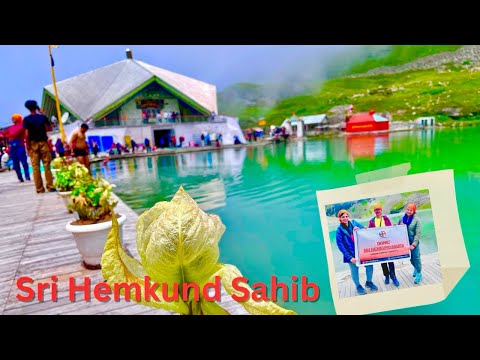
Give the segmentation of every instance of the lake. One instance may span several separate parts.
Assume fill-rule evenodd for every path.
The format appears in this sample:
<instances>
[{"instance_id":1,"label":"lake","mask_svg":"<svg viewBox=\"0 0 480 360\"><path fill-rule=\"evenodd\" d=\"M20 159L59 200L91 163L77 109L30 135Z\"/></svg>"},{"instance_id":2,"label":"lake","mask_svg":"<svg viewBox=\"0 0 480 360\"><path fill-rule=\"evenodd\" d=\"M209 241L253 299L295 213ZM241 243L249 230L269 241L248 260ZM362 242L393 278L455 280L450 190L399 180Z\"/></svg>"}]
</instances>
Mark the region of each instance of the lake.
<instances>
[{"instance_id":1,"label":"lake","mask_svg":"<svg viewBox=\"0 0 480 360\"><path fill-rule=\"evenodd\" d=\"M480 238L476 225L477 215L475 211L480 199L480 153L477 148L480 141L480 127L453 130L426 130L375 135L361 135L324 140L290 142L256 147L192 153L111 161L103 168L100 162L92 165L93 172L100 172L117 185L116 194L139 214L159 201L169 201L181 185L205 211L219 215L226 226L226 230L220 242L220 261L237 266L250 283L258 281L269 283L272 275L276 275L280 281L291 283L291 276L305 275L320 286L320 299L315 303L292 302L286 306L302 314L335 314L330 290L324 244L315 191L353 185L357 174L409 162L411 166L409 174L446 169L454 169L457 200L461 223L471 265L465 276L444 301L436 304L387 312L389 314L479 314L480 290Z\"/></svg>"}]
</instances>

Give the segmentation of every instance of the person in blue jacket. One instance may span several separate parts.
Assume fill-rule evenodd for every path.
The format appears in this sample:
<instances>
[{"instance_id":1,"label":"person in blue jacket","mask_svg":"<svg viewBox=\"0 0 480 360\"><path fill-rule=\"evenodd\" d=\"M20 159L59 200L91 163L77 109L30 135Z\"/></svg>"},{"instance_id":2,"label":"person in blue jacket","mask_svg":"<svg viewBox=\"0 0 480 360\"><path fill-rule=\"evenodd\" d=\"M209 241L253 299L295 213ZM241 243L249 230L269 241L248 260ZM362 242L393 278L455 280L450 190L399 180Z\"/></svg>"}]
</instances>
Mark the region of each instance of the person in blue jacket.
<instances>
[{"instance_id":1,"label":"person in blue jacket","mask_svg":"<svg viewBox=\"0 0 480 360\"><path fill-rule=\"evenodd\" d=\"M351 272L352 279L356 285L357 293L360 295L368 294L365 289L360 283L359 276L359 268L356 264L354 241L354 231L364 228L361 224L354 220L349 221L349 214L347 210L341 210L338 212L338 216L340 223L336 232L336 242L339 249L343 255L343 262L349 265ZM372 282L373 272L373 265L366 265L366 281L365 286L373 291L377 291L378 289L376 285Z\"/></svg>"}]
</instances>

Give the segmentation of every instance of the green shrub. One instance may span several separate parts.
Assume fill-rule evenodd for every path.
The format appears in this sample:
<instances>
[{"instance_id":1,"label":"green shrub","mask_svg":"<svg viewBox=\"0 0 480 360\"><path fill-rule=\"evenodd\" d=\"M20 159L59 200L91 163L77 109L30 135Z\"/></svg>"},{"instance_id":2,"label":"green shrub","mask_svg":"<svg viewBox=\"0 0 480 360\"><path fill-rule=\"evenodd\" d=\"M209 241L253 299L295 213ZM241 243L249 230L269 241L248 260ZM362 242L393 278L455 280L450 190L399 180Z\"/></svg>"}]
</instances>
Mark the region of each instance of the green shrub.
<instances>
[{"instance_id":1,"label":"green shrub","mask_svg":"<svg viewBox=\"0 0 480 360\"><path fill-rule=\"evenodd\" d=\"M113 216L114 209L118 202L114 200L112 193L112 189L115 185L111 184L103 178L92 179L90 178L83 178L77 181L76 187L72 192L72 204L68 207L77 213L80 220L95 223L107 220Z\"/></svg>"},{"instance_id":2,"label":"green shrub","mask_svg":"<svg viewBox=\"0 0 480 360\"><path fill-rule=\"evenodd\" d=\"M71 191L86 181L91 181L91 176L87 168L83 165L77 162L67 165L67 163L61 161L57 161L56 166L58 166L58 169L55 174L56 178L54 184L57 190L62 192ZM55 159L61 159L60 157Z\"/></svg>"}]
</instances>

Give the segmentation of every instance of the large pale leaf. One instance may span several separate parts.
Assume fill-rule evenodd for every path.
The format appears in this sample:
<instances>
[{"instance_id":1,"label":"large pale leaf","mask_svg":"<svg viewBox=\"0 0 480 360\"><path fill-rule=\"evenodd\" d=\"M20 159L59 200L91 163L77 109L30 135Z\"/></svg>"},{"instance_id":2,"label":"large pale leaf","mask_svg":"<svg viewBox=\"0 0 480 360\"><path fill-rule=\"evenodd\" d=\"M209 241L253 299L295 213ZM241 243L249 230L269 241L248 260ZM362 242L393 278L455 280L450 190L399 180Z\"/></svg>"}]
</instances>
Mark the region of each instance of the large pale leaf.
<instances>
[{"instance_id":1,"label":"large pale leaf","mask_svg":"<svg viewBox=\"0 0 480 360\"><path fill-rule=\"evenodd\" d=\"M136 228L136 232L137 250L143 264L146 261L145 256L146 250L150 240L152 233L155 228L154 226L150 227L153 221L157 219L168 207L168 202L159 202L151 208L140 215L137 221Z\"/></svg>"},{"instance_id":2,"label":"large pale leaf","mask_svg":"<svg viewBox=\"0 0 480 360\"><path fill-rule=\"evenodd\" d=\"M137 244L144 268L154 281L169 283L192 283L203 284L213 272L218 261L219 253L218 243L225 230L225 227L218 216L204 213L192 198L181 187L170 202L160 203L140 216L137 226Z\"/></svg>"},{"instance_id":3,"label":"large pale leaf","mask_svg":"<svg viewBox=\"0 0 480 360\"><path fill-rule=\"evenodd\" d=\"M116 218L109 235L102 260L103 274L110 284L121 282L140 284L143 290L143 279L147 272L153 282L167 284L171 294L173 284L177 284L180 294L178 302L166 302L162 299L156 303L152 302L146 303L142 297L141 304L172 310L184 314L228 314L228 312L215 302L206 300L202 297L194 299L192 288L187 295L182 293L184 283L196 283L201 290L206 283L214 280L216 276L220 276L224 287L229 294L243 295L232 287L232 279L243 276L236 267L217 263L219 255L218 242L226 229L218 216L204 213L196 203L181 187L171 202L160 202L140 216L137 222L137 247L142 263L128 256L121 247L118 235L118 224ZM296 314L292 311L284 309L270 301L257 302L251 299L240 303L251 314ZM253 290L245 284L241 284L252 294ZM182 301L185 296L188 300ZM156 293L161 297L160 291Z\"/></svg>"},{"instance_id":4,"label":"large pale leaf","mask_svg":"<svg viewBox=\"0 0 480 360\"><path fill-rule=\"evenodd\" d=\"M201 300L201 304L202 314L207 315L230 315L230 314L227 310L223 308L218 304L214 301L206 301L203 297L199 300Z\"/></svg>"},{"instance_id":5,"label":"large pale leaf","mask_svg":"<svg viewBox=\"0 0 480 360\"><path fill-rule=\"evenodd\" d=\"M174 302L167 302L163 300L161 286L158 287L155 292L160 301L158 302L153 299L145 301L144 284L144 278L147 274L139 261L127 255L122 248L120 243L118 222L115 215L112 220L112 228L108 235L101 261L103 275L108 284L113 288L115 283L139 284L141 292L141 298L139 302L141 304L157 308L174 311L183 314L189 314L189 309L186 303L180 299ZM135 292L131 289L130 296L131 300L135 300ZM124 295L125 291L122 287L121 294Z\"/></svg>"},{"instance_id":6,"label":"large pale leaf","mask_svg":"<svg viewBox=\"0 0 480 360\"><path fill-rule=\"evenodd\" d=\"M251 295L253 291L246 283L241 283L241 286L249 291L250 295L247 301L237 302L241 305L250 313L256 315L297 315L294 311L285 309L277 305L271 301L256 301L252 300ZM235 266L227 264L217 264L217 271L211 276L210 281L213 281L216 275L221 277L222 284L228 294L242 296L245 295L232 287L232 282L236 277L244 277L239 270Z\"/></svg>"}]
</instances>

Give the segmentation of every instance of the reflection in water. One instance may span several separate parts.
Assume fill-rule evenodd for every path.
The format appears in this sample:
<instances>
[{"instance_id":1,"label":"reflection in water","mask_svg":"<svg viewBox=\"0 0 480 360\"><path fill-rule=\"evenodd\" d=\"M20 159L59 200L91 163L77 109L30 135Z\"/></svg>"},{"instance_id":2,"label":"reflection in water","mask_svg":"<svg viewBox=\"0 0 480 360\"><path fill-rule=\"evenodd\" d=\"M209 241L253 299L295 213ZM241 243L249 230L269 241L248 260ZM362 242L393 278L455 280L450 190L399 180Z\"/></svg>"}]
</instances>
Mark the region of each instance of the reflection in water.
<instances>
[{"instance_id":1,"label":"reflection in water","mask_svg":"<svg viewBox=\"0 0 480 360\"><path fill-rule=\"evenodd\" d=\"M176 155L175 158L180 159L177 162L177 172L179 176L198 175L209 175L218 174L222 176L235 176L241 174L243 165L247 152L247 148L225 149L223 151L207 152L197 152L181 154Z\"/></svg>"},{"instance_id":2,"label":"reflection in water","mask_svg":"<svg viewBox=\"0 0 480 360\"><path fill-rule=\"evenodd\" d=\"M285 158L289 161L290 161L295 165L302 164L305 160L305 141L301 140L298 141L285 143ZM279 144L280 147L283 144Z\"/></svg>"},{"instance_id":3,"label":"reflection in water","mask_svg":"<svg viewBox=\"0 0 480 360\"><path fill-rule=\"evenodd\" d=\"M202 210L207 211L226 206L226 198L225 187L222 179L215 178L207 182L204 182L190 186L188 190L189 195L197 201L199 205Z\"/></svg>"},{"instance_id":4,"label":"reflection in water","mask_svg":"<svg viewBox=\"0 0 480 360\"><path fill-rule=\"evenodd\" d=\"M212 168L212 154L211 152L207 152L206 155L207 160L207 164L209 168Z\"/></svg>"},{"instance_id":5,"label":"reflection in water","mask_svg":"<svg viewBox=\"0 0 480 360\"><path fill-rule=\"evenodd\" d=\"M350 135L346 136L347 149L349 154L350 162L351 160L352 165L356 159L375 159L376 156L382 153L388 149L389 145L389 133L383 134L374 135L370 134L360 135Z\"/></svg>"},{"instance_id":6,"label":"reflection in water","mask_svg":"<svg viewBox=\"0 0 480 360\"><path fill-rule=\"evenodd\" d=\"M434 138L435 132L433 128L431 129L424 129L417 131L418 142L422 143L423 144L428 147L430 147Z\"/></svg>"},{"instance_id":7,"label":"reflection in water","mask_svg":"<svg viewBox=\"0 0 480 360\"><path fill-rule=\"evenodd\" d=\"M285 150L285 158L290 161L295 165L301 164L305 162L312 163L323 163L327 161L328 153L327 146L328 148L328 142L324 141L310 141L300 140L293 142L287 142Z\"/></svg>"},{"instance_id":8,"label":"reflection in water","mask_svg":"<svg viewBox=\"0 0 480 360\"><path fill-rule=\"evenodd\" d=\"M129 173L133 174L135 171L136 166L135 161L135 159L131 159L131 158L127 160L127 165Z\"/></svg>"},{"instance_id":9,"label":"reflection in water","mask_svg":"<svg viewBox=\"0 0 480 360\"><path fill-rule=\"evenodd\" d=\"M109 161L105 164L104 169L106 174L106 178L110 180L108 181L115 181L117 178L117 173L116 169L117 165L115 161Z\"/></svg>"},{"instance_id":10,"label":"reflection in water","mask_svg":"<svg viewBox=\"0 0 480 360\"><path fill-rule=\"evenodd\" d=\"M327 159L327 142L322 141L324 142L306 142L303 148L305 149L303 149L305 156L305 160L308 162L325 162Z\"/></svg>"},{"instance_id":11,"label":"reflection in water","mask_svg":"<svg viewBox=\"0 0 480 360\"><path fill-rule=\"evenodd\" d=\"M115 161L110 160L104 164L103 162L91 164L91 168L92 176L95 177L98 175L101 176L107 180L107 181L112 182L116 180L117 178L116 166L117 166ZM125 176L129 176L126 173Z\"/></svg>"},{"instance_id":12,"label":"reflection in water","mask_svg":"<svg viewBox=\"0 0 480 360\"><path fill-rule=\"evenodd\" d=\"M253 158L255 149L253 147L250 147L246 148L246 150L247 153L248 159L252 160Z\"/></svg>"},{"instance_id":13,"label":"reflection in water","mask_svg":"<svg viewBox=\"0 0 480 360\"><path fill-rule=\"evenodd\" d=\"M262 148L225 149L221 151L189 153L151 158L137 158L135 172L117 172L115 193L139 214L159 201L170 200L181 185L199 203L200 207L220 216L227 229L220 242L220 262L235 264L250 281L269 283L272 275L288 280L293 275L305 275L324 289L330 288L327 265L315 190L337 188L356 184L355 174L406 163L411 163L410 174L454 168L457 201L461 217L462 229L471 263L480 262L479 242L476 210L480 188L480 154L477 150L480 128L473 128L462 131L445 130L422 133L418 131L393 133L387 135L371 136L363 143L348 142L344 137L319 141L304 141L267 145ZM408 313L478 313L480 267L473 266L455 289L457 294L469 294L459 308L447 303L450 298L437 304L408 309ZM313 303L289 303L288 307L302 314L334 314L330 291L324 291L319 302ZM96 171L101 171L101 164L92 164ZM406 313L402 309L390 313ZM452 143L457 144L452 152ZM153 162L148 166L148 159ZM129 160L118 160L111 163Z\"/></svg>"},{"instance_id":14,"label":"reflection in water","mask_svg":"<svg viewBox=\"0 0 480 360\"><path fill-rule=\"evenodd\" d=\"M257 161L258 163L262 168L264 170L267 168L268 164L268 160L265 154L264 148L263 147L259 147L257 150Z\"/></svg>"}]
</instances>

